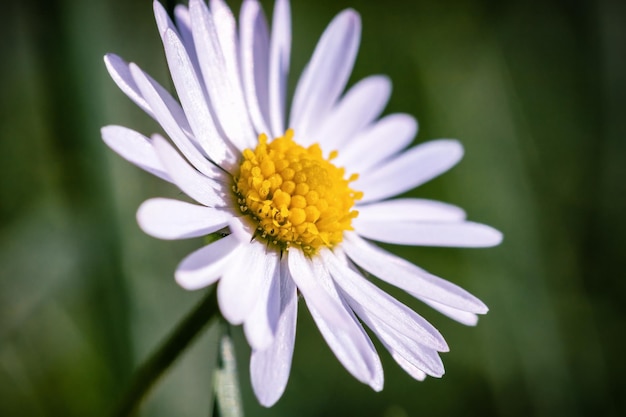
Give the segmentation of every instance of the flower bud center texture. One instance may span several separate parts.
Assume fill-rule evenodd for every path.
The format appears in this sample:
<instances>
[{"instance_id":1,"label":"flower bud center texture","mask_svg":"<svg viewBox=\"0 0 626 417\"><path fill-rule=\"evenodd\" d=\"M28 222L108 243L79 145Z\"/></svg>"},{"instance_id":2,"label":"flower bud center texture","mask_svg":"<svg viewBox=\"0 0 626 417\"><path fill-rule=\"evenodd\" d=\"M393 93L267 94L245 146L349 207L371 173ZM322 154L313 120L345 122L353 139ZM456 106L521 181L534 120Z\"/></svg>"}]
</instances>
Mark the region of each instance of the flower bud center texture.
<instances>
[{"instance_id":1,"label":"flower bud center texture","mask_svg":"<svg viewBox=\"0 0 626 417\"><path fill-rule=\"evenodd\" d=\"M286 251L292 246L300 247L307 255L314 255L320 247L333 247L342 241L344 231L353 229L350 222L359 214L353 208L355 201L361 199L364 194L350 188L349 184L359 178L356 173L345 179L345 169L336 167L331 161L338 155L334 150L327 159L323 158L321 147L317 144L304 148L293 141L294 132L290 129L283 135L268 143L268 137L261 133L256 149L245 149L238 173L235 177L233 189L241 212L251 217L255 223L257 231L255 237L260 237Z\"/></svg>"}]
</instances>

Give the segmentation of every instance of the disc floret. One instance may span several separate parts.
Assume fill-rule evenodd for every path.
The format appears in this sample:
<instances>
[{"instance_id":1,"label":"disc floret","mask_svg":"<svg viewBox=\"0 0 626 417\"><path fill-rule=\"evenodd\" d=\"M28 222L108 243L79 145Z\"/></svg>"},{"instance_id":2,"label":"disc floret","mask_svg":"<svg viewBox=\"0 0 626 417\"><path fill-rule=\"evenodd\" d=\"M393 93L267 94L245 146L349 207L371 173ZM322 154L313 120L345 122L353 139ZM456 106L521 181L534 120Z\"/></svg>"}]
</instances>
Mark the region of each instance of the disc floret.
<instances>
[{"instance_id":1,"label":"disc floret","mask_svg":"<svg viewBox=\"0 0 626 417\"><path fill-rule=\"evenodd\" d=\"M283 135L268 143L268 135L260 134L257 148L244 150L238 174L234 180L234 190L241 212L251 217L255 222L257 231L256 238L260 237L286 251L291 246L298 246L309 255L313 255L320 247L333 247L342 241L344 231L353 230L351 222L359 213L353 209L355 201L361 199L363 194L350 188L349 184L358 178L358 174L352 174L345 180L345 169L337 167L331 162L337 155L337 151L332 151L328 159L324 158L320 146L315 144L306 148L293 141L294 132L290 129Z\"/></svg>"}]
</instances>

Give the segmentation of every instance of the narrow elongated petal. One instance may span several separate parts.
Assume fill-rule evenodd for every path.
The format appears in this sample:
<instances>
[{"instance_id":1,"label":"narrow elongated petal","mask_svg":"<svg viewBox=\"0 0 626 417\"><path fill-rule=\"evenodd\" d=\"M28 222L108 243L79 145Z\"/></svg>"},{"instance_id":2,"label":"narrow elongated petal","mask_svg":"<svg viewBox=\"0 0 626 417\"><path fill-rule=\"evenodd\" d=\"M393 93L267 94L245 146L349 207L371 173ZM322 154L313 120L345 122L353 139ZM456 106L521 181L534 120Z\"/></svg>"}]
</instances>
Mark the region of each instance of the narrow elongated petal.
<instances>
[{"instance_id":1,"label":"narrow elongated petal","mask_svg":"<svg viewBox=\"0 0 626 417\"><path fill-rule=\"evenodd\" d=\"M418 126L416 121L412 116L405 114L390 114L379 120L355 136L347 145L342 147L335 162L339 166L349 167L351 173L364 173L409 146L417 132Z\"/></svg>"},{"instance_id":2,"label":"narrow elongated petal","mask_svg":"<svg viewBox=\"0 0 626 417\"><path fill-rule=\"evenodd\" d=\"M429 323L413 311L377 287L347 266L342 264L330 250L324 249L320 253L334 280L345 294L351 307L361 316L361 312L367 312L368 317L373 317L388 327L408 338L413 342L441 351L448 351L448 346L440 333Z\"/></svg>"},{"instance_id":3,"label":"narrow elongated petal","mask_svg":"<svg viewBox=\"0 0 626 417\"><path fill-rule=\"evenodd\" d=\"M149 104L153 111L157 120L178 148L189 161L200 171L207 176L214 178L219 175L218 169L209 161L205 157L198 149L195 144L195 140L191 141L191 131L186 118L179 104L155 81L134 64L130 64L130 68L132 75L143 95Z\"/></svg>"},{"instance_id":4,"label":"narrow elongated petal","mask_svg":"<svg viewBox=\"0 0 626 417\"><path fill-rule=\"evenodd\" d=\"M268 255L275 264L273 268L273 273L270 278L263 281L263 285L258 294L257 300L252 312L248 316L244 323L244 331L247 339L253 350L262 350L266 349L272 344L281 311L281 295L280 291L281 281L280 275L281 275L280 261L274 252L268 251Z\"/></svg>"},{"instance_id":5,"label":"narrow elongated petal","mask_svg":"<svg viewBox=\"0 0 626 417\"><path fill-rule=\"evenodd\" d=\"M211 285L219 279L225 270L229 269L232 260L236 262L235 258L242 247L241 242L231 235L230 235L197 250L186 257L178 266L176 270L175 277L178 284L182 287L188 290L196 290Z\"/></svg>"},{"instance_id":6,"label":"narrow elongated petal","mask_svg":"<svg viewBox=\"0 0 626 417\"><path fill-rule=\"evenodd\" d=\"M483 314L488 311L487 307L478 299L466 291L455 285L431 274L403 259L389 253L363 240L354 233L346 233L344 243L342 247L351 260L364 269L381 279L413 295L426 298L456 309L479 314Z\"/></svg>"},{"instance_id":7,"label":"narrow elongated petal","mask_svg":"<svg viewBox=\"0 0 626 417\"><path fill-rule=\"evenodd\" d=\"M176 25L171 19L168 13L158 0L154 0L153 3L155 18L162 41L165 42L165 35L168 30L175 32L180 38L185 47L187 53L196 73L200 74L200 68L191 33L191 25L188 8L182 5L177 5L174 10Z\"/></svg>"},{"instance_id":8,"label":"narrow elongated petal","mask_svg":"<svg viewBox=\"0 0 626 417\"><path fill-rule=\"evenodd\" d=\"M290 123L300 137L307 137L311 128L317 124L325 116L335 103L346 85L356 57L360 40L361 24L359 15L354 10L345 10L333 19L323 34L308 65L303 72L295 91Z\"/></svg>"},{"instance_id":9,"label":"narrow elongated petal","mask_svg":"<svg viewBox=\"0 0 626 417\"><path fill-rule=\"evenodd\" d=\"M274 136L277 137L283 134L285 129L286 97L288 76L290 65L291 39L291 17L290 4L288 0L277 0L274 7L270 47L269 64L269 82L268 93L269 105L270 125Z\"/></svg>"},{"instance_id":10,"label":"narrow elongated petal","mask_svg":"<svg viewBox=\"0 0 626 417\"><path fill-rule=\"evenodd\" d=\"M364 205L358 205L359 214L358 218L365 221L386 221L391 218L396 222L459 222L464 220L466 216L464 210L456 206L433 200L419 199L410 198L408 199L398 199L390 200Z\"/></svg>"},{"instance_id":11,"label":"narrow elongated petal","mask_svg":"<svg viewBox=\"0 0 626 417\"><path fill-rule=\"evenodd\" d=\"M236 162L236 153L220 135L213 120L204 91L184 46L177 33L168 29L163 36L163 42L171 75L184 110L195 137L211 160L228 171L232 170ZM199 55L200 64L202 67L202 59Z\"/></svg>"},{"instance_id":12,"label":"narrow elongated petal","mask_svg":"<svg viewBox=\"0 0 626 417\"><path fill-rule=\"evenodd\" d=\"M162 239L183 239L208 235L225 227L233 215L226 211L188 203L183 201L161 198L155 198L144 201L137 212L137 220L143 231L152 236Z\"/></svg>"},{"instance_id":13,"label":"narrow elongated petal","mask_svg":"<svg viewBox=\"0 0 626 417\"><path fill-rule=\"evenodd\" d=\"M406 245L427 246L466 247L490 247L500 244L502 240L502 233L487 225L469 222L440 223L442 222L425 223L409 222L393 220L366 220L358 218L353 223L354 227L358 230L360 235L375 240L383 242Z\"/></svg>"},{"instance_id":14,"label":"narrow elongated petal","mask_svg":"<svg viewBox=\"0 0 626 417\"><path fill-rule=\"evenodd\" d=\"M205 176L190 166L165 139L155 134L153 138L155 149L163 165L175 184L190 197L202 204L209 207L228 207L227 198L223 191L223 185Z\"/></svg>"},{"instance_id":15,"label":"narrow elongated petal","mask_svg":"<svg viewBox=\"0 0 626 417\"><path fill-rule=\"evenodd\" d=\"M238 59L236 55L238 47L235 34L235 28L232 15L225 5L219 6L220 2L215 2L220 19L212 15L203 0L191 0L189 7L194 41L202 74L202 78L212 105L212 109L225 135L231 143L237 147L240 151L251 146L255 137L249 119L240 83Z\"/></svg>"},{"instance_id":16,"label":"narrow elongated petal","mask_svg":"<svg viewBox=\"0 0 626 417\"><path fill-rule=\"evenodd\" d=\"M460 160L463 154L463 148L457 140L446 140L442 139L421 144L384 163L376 169L361 173L359 179L352 184L353 188L365 192L361 203L381 200L396 195L414 188L434 178L450 169Z\"/></svg>"},{"instance_id":17,"label":"narrow elongated petal","mask_svg":"<svg viewBox=\"0 0 626 417\"><path fill-rule=\"evenodd\" d=\"M289 275L287 263L283 261L280 267L280 315L278 319L275 336L272 345L263 351L253 349L250 362L250 370L252 386L259 401L262 405L269 407L276 403L283 393L287 384L290 372L295 340L297 311L297 296L296 287Z\"/></svg>"},{"instance_id":18,"label":"narrow elongated petal","mask_svg":"<svg viewBox=\"0 0 626 417\"><path fill-rule=\"evenodd\" d=\"M352 140L356 134L378 117L386 105L391 93L391 82L386 76L370 76L358 82L345 94L325 119L321 122L317 128L312 127L312 133L302 140L302 144L315 143L320 143L327 152L339 149L341 154L341 149L349 143L353 148L355 144Z\"/></svg>"},{"instance_id":19,"label":"narrow elongated petal","mask_svg":"<svg viewBox=\"0 0 626 417\"><path fill-rule=\"evenodd\" d=\"M178 30L169 16L169 15L163 6L158 0L153 0L153 9L158 30L160 35L163 36L168 29L172 30L177 32Z\"/></svg>"},{"instance_id":20,"label":"narrow elongated petal","mask_svg":"<svg viewBox=\"0 0 626 417\"><path fill-rule=\"evenodd\" d=\"M101 129L102 138L107 145L125 159L143 169L171 183L172 180L165 170L157 155L150 139L133 130L119 126L106 126Z\"/></svg>"},{"instance_id":21,"label":"narrow elongated petal","mask_svg":"<svg viewBox=\"0 0 626 417\"><path fill-rule=\"evenodd\" d=\"M320 280L322 285L327 289L328 293L337 304L341 304L350 318L351 327L349 332L336 328L333 322L326 321L322 313L308 303L308 299L305 298L311 314L324 338L335 355L348 371L358 380L369 385L376 391L382 390L384 378L381 364L377 353L370 339L350 309L337 292L328 273L325 268L318 268L316 278Z\"/></svg>"},{"instance_id":22,"label":"narrow elongated petal","mask_svg":"<svg viewBox=\"0 0 626 417\"><path fill-rule=\"evenodd\" d=\"M191 27L191 19L189 13L188 7L178 4L174 9L174 14L177 28L181 38L185 46L196 73L200 73L200 69L197 54L195 49Z\"/></svg>"},{"instance_id":23,"label":"narrow elongated petal","mask_svg":"<svg viewBox=\"0 0 626 417\"><path fill-rule=\"evenodd\" d=\"M478 322L478 316L474 313L469 312L453 308L422 297L417 297L421 301L443 314L456 321L462 324L469 326L475 326Z\"/></svg>"},{"instance_id":24,"label":"narrow elongated petal","mask_svg":"<svg viewBox=\"0 0 626 417\"><path fill-rule=\"evenodd\" d=\"M221 312L226 320L235 325L243 323L252 311L260 294L266 286L270 284L277 262L277 253L273 251L268 251L263 243L253 242L245 246L245 250L240 255L240 259L225 272L218 287L218 300Z\"/></svg>"},{"instance_id":25,"label":"narrow elongated petal","mask_svg":"<svg viewBox=\"0 0 626 417\"><path fill-rule=\"evenodd\" d=\"M241 136L241 145L247 147L254 146L256 137L252 124L248 116L241 78L241 72L239 58L239 41L237 37L237 32L236 21L232 12L224 0L210 0L211 12L223 56L230 87L232 91L230 98L232 105L232 109L235 113L234 122ZM211 73L211 77L214 77L214 73Z\"/></svg>"},{"instance_id":26,"label":"narrow elongated petal","mask_svg":"<svg viewBox=\"0 0 626 417\"><path fill-rule=\"evenodd\" d=\"M444 370L443 363L437 351L431 348L422 345L401 332L391 328L388 324L382 321L377 317L373 317L369 311L365 311L360 304L355 310L359 316L373 331L397 361L411 376L415 375L418 379L422 375L415 371L419 370L431 376L440 377L444 374Z\"/></svg>"},{"instance_id":27,"label":"narrow elongated petal","mask_svg":"<svg viewBox=\"0 0 626 417\"><path fill-rule=\"evenodd\" d=\"M390 352L392 357L401 367L406 372L415 379L423 382L426 378L426 373L424 372L408 360L403 357L397 353L392 351L387 347Z\"/></svg>"},{"instance_id":28,"label":"narrow elongated petal","mask_svg":"<svg viewBox=\"0 0 626 417\"><path fill-rule=\"evenodd\" d=\"M251 120L257 132L269 132L270 120L268 82L269 54L269 33L266 20L260 5L257 0L248 0L243 3L240 12L240 56L242 81L246 100Z\"/></svg>"},{"instance_id":29,"label":"narrow elongated petal","mask_svg":"<svg viewBox=\"0 0 626 417\"><path fill-rule=\"evenodd\" d=\"M298 288L305 298L309 306L315 308L327 323L333 323L334 328L340 328L344 330L353 329L353 321L350 316L346 311L342 304L338 303L328 292L328 290L324 288L319 284L318 275L325 273L323 268L314 268L312 263L300 250L292 248L288 254L288 262L290 274Z\"/></svg>"},{"instance_id":30,"label":"narrow elongated petal","mask_svg":"<svg viewBox=\"0 0 626 417\"><path fill-rule=\"evenodd\" d=\"M154 118L155 117L149 105L143 97L132 76L127 63L120 57L114 54L107 54L104 58L105 65L110 75L119 88L134 102L149 115Z\"/></svg>"}]
</instances>

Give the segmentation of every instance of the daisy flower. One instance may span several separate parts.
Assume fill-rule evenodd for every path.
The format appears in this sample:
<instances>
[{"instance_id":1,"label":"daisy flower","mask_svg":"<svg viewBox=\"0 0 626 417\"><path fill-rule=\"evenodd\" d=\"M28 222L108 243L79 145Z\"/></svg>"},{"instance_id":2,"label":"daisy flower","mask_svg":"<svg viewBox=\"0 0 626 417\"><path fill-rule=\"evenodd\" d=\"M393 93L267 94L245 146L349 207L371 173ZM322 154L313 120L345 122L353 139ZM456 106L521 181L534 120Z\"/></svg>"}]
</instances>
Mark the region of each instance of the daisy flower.
<instances>
[{"instance_id":1,"label":"daisy flower","mask_svg":"<svg viewBox=\"0 0 626 417\"><path fill-rule=\"evenodd\" d=\"M222 315L233 325L242 325L252 350L250 368L253 389L261 404L269 407L279 399L287 384L295 341L297 301L302 296L320 332L338 359L355 378L378 391L383 388L383 372L379 356L363 325L376 335L397 363L415 379L443 376L444 370L439 354L449 349L444 339L430 323L376 286L371 276L398 287L442 313L462 323L473 326L488 307L470 293L378 247L371 241L420 246L488 247L500 243L502 234L488 226L467 221L463 209L427 199L390 198L412 189L447 171L461 159L464 150L457 140L436 140L408 148L418 129L414 118L403 113L380 117L392 91L389 79L378 75L363 79L344 92L360 44L360 16L350 8L338 14L326 28L297 84L288 112L286 103L291 41L290 6L288 0L276 0L270 27L257 0L244 0L238 22L224 0L190 0L189 6L177 5L172 21L160 3L154 2L154 13L179 101L137 66L111 54L104 58L109 72L121 90L159 123L171 141L156 133L149 138L120 125L102 128L103 141L124 158L181 189L193 202L156 198L143 202L136 216L143 231L160 239L184 239L219 233L220 238L188 255L175 270L176 282L187 290L201 289L219 281L216 294Z\"/></svg>"}]
</instances>

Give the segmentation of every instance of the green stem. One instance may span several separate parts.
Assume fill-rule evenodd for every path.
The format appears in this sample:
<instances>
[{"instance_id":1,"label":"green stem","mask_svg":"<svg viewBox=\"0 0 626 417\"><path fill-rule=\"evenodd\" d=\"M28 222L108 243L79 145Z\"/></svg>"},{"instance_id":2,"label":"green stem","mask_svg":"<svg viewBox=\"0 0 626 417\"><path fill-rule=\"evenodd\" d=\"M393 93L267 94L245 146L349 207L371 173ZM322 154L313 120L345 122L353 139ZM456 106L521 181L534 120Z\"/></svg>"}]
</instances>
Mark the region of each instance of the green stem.
<instances>
[{"instance_id":1,"label":"green stem","mask_svg":"<svg viewBox=\"0 0 626 417\"><path fill-rule=\"evenodd\" d=\"M220 338L219 351L220 367L214 371L214 381L215 405L213 417L243 417L243 409L238 376L234 345L229 332L224 332Z\"/></svg>"},{"instance_id":2,"label":"green stem","mask_svg":"<svg viewBox=\"0 0 626 417\"><path fill-rule=\"evenodd\" d=\"M206 325L214 318L219 316L219 311L215 290L210 290L197 306L183 319L167 339L148 359L136 372L133 381L115 410L110 416L115 417L127 417L132 416L143 399L159 378L187 347Z\"/></svg>"}]
</instances>

